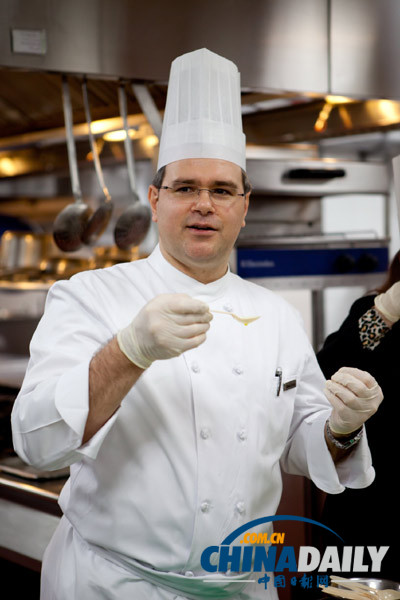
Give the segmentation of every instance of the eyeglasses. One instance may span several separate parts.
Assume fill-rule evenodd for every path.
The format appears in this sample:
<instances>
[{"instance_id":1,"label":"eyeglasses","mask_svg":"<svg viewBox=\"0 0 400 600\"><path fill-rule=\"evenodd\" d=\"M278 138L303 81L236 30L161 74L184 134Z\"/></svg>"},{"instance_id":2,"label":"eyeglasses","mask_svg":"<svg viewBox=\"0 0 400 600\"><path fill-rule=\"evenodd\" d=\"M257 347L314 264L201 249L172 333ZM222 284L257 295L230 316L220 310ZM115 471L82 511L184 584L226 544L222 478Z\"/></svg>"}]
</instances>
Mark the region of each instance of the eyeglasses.
<instances>
[{"instance_id":1,"label":"eyeglasses","mask_svg":"<svg viewBox=\"0 0 400 600\"><path fill-rule=\"evenodd\" d=\"M218 187L214 189L202 188L196 186L179 184L173 187L167 186L160 186L158 189L170 190L173 197L180 201L182 200L187 201L195 201L199 197L201 191L206 191L214 203L221 205L227 204L231 201L240 196L245 197L246 193L239 193L232 189L228 188L220 188Z\"/></svg>"}]
</instances>

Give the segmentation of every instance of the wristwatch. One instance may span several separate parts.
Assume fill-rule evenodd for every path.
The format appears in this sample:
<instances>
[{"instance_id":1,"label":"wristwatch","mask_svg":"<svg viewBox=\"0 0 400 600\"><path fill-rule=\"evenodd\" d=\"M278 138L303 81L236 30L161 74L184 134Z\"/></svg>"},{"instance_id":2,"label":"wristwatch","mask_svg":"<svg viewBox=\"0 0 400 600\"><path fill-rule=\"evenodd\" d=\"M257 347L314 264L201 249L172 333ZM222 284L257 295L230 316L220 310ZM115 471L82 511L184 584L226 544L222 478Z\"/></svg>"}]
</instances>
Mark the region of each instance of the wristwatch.
<instances>
[{"instance_id":1,"label":"wristwatch","mask_svg":"<svg viewBox=\"0 0 400 600\"><path fill-rule=\"evenodd\" d=\"M339 439L335 437L331 429L329 423L329 419L326 422L326 434L328 439L338 448L342 450L346 450L358 443L362 436L364 429L362 425L357 431L351 432L348 436L344 436Z\"/></svg>"}]
</instances>

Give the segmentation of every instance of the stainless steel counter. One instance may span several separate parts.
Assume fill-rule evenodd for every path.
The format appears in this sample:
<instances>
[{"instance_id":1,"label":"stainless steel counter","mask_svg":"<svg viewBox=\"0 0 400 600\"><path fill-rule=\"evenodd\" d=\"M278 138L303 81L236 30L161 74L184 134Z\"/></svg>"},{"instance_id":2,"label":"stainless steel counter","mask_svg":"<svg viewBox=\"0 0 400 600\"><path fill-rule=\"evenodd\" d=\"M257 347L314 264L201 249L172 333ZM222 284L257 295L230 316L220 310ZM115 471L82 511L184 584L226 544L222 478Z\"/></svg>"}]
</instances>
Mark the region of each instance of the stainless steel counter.
<instances>
[{"instance_id":1,"label":"stainless steel counter","mask_svg":"<svg viewBox=\"0 0 400 600\"><path fill-rule=\"evenodd\" d=\"M33 569L39 570L44 551L59 522L62 513L58 505L58 498L61 490L67 479L65 478L54 480L29 482L11 475L0 474L0 557L28 566Z\"/></svg>"}]
</instances>

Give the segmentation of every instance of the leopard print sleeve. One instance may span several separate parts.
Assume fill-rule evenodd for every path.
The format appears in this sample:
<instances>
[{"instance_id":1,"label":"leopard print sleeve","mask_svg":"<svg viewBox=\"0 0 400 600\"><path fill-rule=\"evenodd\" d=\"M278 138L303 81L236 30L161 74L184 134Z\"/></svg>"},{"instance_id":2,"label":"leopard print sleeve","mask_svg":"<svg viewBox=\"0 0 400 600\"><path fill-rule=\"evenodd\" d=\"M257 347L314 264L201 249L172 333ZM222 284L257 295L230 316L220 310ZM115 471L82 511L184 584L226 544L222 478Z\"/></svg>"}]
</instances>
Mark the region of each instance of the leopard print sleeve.
<instances>
[{"instance_id":1,"label":"leopard print sleeve","mask_svg":"<svg viewBox=\"0 0 400 600\"><path fill-rule=\"evenodd\" d=\"M380 343L385 336L390 330L382 318L378 313L374 306L360 317L358 321L360 339L364 349L369 350L374 350Z\"/></svg>"}]
</instances>

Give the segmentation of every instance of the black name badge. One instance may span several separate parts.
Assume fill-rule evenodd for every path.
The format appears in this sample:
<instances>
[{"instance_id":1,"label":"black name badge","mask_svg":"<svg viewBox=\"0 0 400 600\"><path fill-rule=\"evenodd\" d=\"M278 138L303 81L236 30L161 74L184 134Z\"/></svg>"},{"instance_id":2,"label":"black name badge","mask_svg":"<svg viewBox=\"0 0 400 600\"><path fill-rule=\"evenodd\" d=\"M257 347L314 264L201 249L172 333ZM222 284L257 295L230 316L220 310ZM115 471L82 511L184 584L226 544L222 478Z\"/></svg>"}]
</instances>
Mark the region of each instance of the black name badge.
<instances>
[{"instance_id":1,"label":"black name badge","mask_svg":"<svg viewBox=\"0 0 400 600\"><path fill-rule=\"evenodd\" d=\"M293 379L283 384L283 391L286 391L292 389L296 387L297 383L295 379Z\"/></svg>"}]
</instances>

